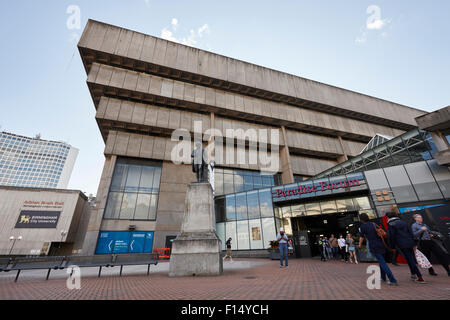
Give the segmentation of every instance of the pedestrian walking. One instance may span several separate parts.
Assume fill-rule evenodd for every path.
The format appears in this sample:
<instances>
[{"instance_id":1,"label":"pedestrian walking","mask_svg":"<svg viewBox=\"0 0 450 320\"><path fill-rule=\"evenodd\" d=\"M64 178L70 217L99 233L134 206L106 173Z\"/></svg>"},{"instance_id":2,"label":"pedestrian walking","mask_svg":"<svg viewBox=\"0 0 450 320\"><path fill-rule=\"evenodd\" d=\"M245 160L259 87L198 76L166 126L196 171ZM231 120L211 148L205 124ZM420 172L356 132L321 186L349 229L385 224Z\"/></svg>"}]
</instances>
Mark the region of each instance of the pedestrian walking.
<instances>
[{"instance_id":1,"label":"pedestrian walking","mask_svg":"<svg viewBox=\"0 0 450 320\"><path fill-rule=\"evenodd\" d=\"M411 280L412 280L418 283L426 283L423 278L421 273L418 269L414 251L416 249L416 245L413 234L407 223L403 221L399 218L395 212L388 212L386 214L388 218L388 241L391 248L393 249L396 247L400 248L405 257L409 267L411 274Z\"/></svg>"},{"instance_id":2,"label":"pedestrian walking","mask_svg":"<svg viewBox=\"0 0 450 320\"><path fill-rule=\"evenodd\" d=\"M349 255L349 259L350 263L353 263L352 258L353 258L355 264L359 264L358 263L355 250L355 246L354 241L350 233L348 235L347 233L346 243L348 250Z\"/></svg>"},{"instance_id":3,"label":"pedestrian walking","mask_svg":"<svg viewBox=\"0 0 450 320\"><path fill-rule=\"evenodd\" d=\"M381 280L386 282L389 285L399 285L393 274L389 268L385 260L386 249L385 245L380 237L377 232L377 228L375 224L369 222L369 218L366 213L362 213L359 217L362 224L359 229L360 234L359 247L360 249L365 238L367 240L370 242L370 252L374 254L380 266L381 276Z\"/></svg>"},{"instance_id":4,"label":"pedestrian walking","mask_svg":"<svg viewBox=\"0 0 450 320\"><path fill-rule=\"evenodd\" d=\"M277 235L277 240L279 244L280 260L280 268L287 267L288 267L288 238L284 231L284 228L281 227L279 232ZM285 266L283 266L283 259L285 262Z\"/></svg>"},{"instance_id":5,"label":"pedestrian walking","mask_svg":"<svg viewBox=\"0 0 450 320\"><path fill-rule=\"evenodd\" d=\"M338 243L338 239L332 234L329 241L331 246L333 258L336 260L338 257L338 247L339 249Z\"/></svg>"},{"instance_id":6,"label":"pedestrian walking","mask_svg":"<svg viewBox=\"0 0 450 320\"><path fill-rule=\"evenodd\" d=\"M342 234L339 235L338 244L339 248L339 252L341 256L341 261L346 261L346 246L345 239L344 239Z\"/></svg>"},{"instance_id":7,"label":"pedestrian walking","mask_svg":"<svg viewBox=\"0 0 450 320\"><path fill-rule=\"evenodd\" d=\"M226 242L226 256L223 258L224 262L226 258L229 258L231 262L233 262L232 255L232 249L231 251L232 246L231 243L232 239L230 236Z\"/></svg>"},{"instance_id":8,"label":"pedestrian walking","mask_svg":"<svg viewBox=\"0 0 450 320\"><path fill-rule=\"evenodd\" d=\"M450 272L447 255L443 248L437 243L436 235L434 233L427 225L423 223L423 217L419 214L414 214L415 223L411 226L414 237L418 242L418 246L420 251L431 261L431 253L435 254L439 262L447 272L448 276L450 276ZM429 270L429 274L433 276L437 276L437 274L432 267L427 270Z\"/></svg>"},{"instance_id":9,"label":"pedestrian walking","mask_svg":"<svg viewBox=\"0 0 450 320\"><path fill-rule=\"evenodd\" d=\"M331 245L327 237L324 237L323 241L324 243L324 252L326 253L326 257L329 261L330 260L332 259L332 252Z\"/></svg>"}]
</instances>

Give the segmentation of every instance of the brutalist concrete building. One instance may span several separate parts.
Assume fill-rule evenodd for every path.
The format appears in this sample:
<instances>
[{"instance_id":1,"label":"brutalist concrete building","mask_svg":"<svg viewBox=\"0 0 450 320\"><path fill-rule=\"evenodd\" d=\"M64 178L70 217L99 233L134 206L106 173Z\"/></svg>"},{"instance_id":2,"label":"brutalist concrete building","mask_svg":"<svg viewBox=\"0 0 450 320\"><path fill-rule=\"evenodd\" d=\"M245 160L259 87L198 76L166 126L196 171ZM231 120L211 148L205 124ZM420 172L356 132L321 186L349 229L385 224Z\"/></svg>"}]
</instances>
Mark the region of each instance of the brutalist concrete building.
<instances>
[{"instance_id":1,"label":"brutalist concrete building","mask_svg":"<svg viewBox=\"0 0 450 320\"><path fill-rule=\"evenodd\" d=\"M87 76L87 83L96 111L96 119L105 144L105 163L97 195L97 205L92 213L83 249L84 253L148 252L155 248L169 247L171 241L179 232L184 213L187 184L195 180L189 155L180 163L174 163L173 154L178 142L173 139L174 130L181 129L193 136L200 125L204 144L218 141L220 134L231 142L232 156L216 151L214 180L218 234L222 239L233 235L236 250L260 250L266 248L282 221L275 199L278 185L296 185L282 190L301 190L298 185L309 179L356 157L374 137L395 138L418 128L415 118L427 114L424 111L321 83L108 24L89 20L78 45ZM254 151L259 152L264 144L277 158L278 167L270 172L263 170L267 164L260 159L255 162L235 160L240 150L246 159L251 159ZM363 184L365 178L344 176L340 181L358 181ZM260 133L265 130L277 131L276 140ZM259 133L254 135L234 136L237 130ZM373 204L368 190L366 195L356 194L355 198L365 197ZM288 200L278 192L280 206ZM352 184L352 192L365 189ZM326 214L332 214L335 206L331 206ZM360 200L361 205L366 206L366 199Z\"/></svg>"}]
</instances>

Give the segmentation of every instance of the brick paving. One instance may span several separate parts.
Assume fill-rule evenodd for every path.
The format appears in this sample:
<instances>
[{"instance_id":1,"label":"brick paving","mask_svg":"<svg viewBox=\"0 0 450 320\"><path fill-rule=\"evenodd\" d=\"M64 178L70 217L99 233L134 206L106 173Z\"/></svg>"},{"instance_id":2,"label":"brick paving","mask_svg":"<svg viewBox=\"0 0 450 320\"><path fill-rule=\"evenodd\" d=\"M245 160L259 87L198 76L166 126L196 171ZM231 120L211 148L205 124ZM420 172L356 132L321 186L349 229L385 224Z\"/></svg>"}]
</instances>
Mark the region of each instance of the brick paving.
<instances>
[{"instance_id":1,"label":"brick paving","mask_svg":"<svg viewBox=\"0 0 450 320\"><path fill-rule=\"evenodd\" d=\"M235 259L235 264L225 262L224 273L221 277L191 277L169 278L167 270L168 263L160 263L161 267L151 272L150 276L146 276L146 265L127 274L126 268L122 277L118 277L118 268L113 272L108 270L100 279L96 277L96 270L82 277L80 290L67 290L65 271L56 271L49 281L45 281L45 270L28 274L24 271L18 282L14 283L15 272L0 273L0 300L19 300L23 299L40 300L123 300L245 300L329 300L394 300L398 299L407 300L415 299L448 300L450 296L450 279L440 266L435 267L440 276L432 277L425 274L426 284L418 284L409 280L409 268L405 265L390 267L400 284L398 287L390 287L383 283L380 290L368 290L366 284L368 263L348 264L338 261L321 262L315 259L291 259L289 268L279 268L279 262L261 259Z\"/></svg>"}]
</instances>

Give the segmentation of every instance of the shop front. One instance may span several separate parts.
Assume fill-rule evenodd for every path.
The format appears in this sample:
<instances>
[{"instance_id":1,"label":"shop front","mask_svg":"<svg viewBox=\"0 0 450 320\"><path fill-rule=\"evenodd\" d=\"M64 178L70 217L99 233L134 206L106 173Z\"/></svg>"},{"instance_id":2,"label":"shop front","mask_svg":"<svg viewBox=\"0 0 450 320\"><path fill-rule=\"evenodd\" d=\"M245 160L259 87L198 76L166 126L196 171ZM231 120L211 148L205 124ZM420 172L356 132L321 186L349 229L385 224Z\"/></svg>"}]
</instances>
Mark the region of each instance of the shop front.
<instances>
[{"instance_id":1,"label":"shop front","mask_svg":"<svg viewBox=\"0 0 450 320\"><path fill-rule=\"evenodd\" d=\"M358 237L359 217L360 213L366 213L372 221L381 224L386 212L393 210L399 212L401 218L412 224L412 212L424 214L424 220L437 230L450 238L448 213L450 189L450 173L448 169L436 165L434 160L421 162L335 176L308 180L302 182L216 197L216 212L217 232L223 243L231 236L234 251L260 251L262 256L270 246L270 241L275 240L277 233L282 226L293 242L296 257L309 257L318 255L318 248L314 244L318 237L345 236L349 233L356 238Z\"/></svg>"}]
</instances>

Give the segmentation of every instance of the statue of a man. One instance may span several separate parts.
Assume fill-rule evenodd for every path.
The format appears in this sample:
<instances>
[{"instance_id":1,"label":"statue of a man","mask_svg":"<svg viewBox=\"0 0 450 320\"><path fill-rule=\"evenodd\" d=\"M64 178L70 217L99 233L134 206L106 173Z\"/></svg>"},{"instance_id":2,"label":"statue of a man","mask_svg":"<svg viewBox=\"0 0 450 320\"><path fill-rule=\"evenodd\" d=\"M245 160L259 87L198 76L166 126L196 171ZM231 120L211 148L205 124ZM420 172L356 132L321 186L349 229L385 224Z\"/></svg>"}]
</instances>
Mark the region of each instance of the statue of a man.
<instances>
[{"instance_id":1,"label":"statue of a man","mask_svg":"<svg viewBox=\"0 0 450 320\"><path fill-rule=\"evenodd\" d=\"M207 160L206 150L203 149L201 143L197 141L196 146L192 153L191 157L192 159L192 169L195 174L196 172L197 182L208 182L208 165Z\"/></svg>"}]
</instances>

